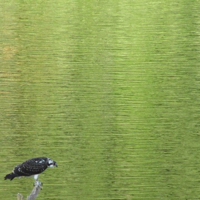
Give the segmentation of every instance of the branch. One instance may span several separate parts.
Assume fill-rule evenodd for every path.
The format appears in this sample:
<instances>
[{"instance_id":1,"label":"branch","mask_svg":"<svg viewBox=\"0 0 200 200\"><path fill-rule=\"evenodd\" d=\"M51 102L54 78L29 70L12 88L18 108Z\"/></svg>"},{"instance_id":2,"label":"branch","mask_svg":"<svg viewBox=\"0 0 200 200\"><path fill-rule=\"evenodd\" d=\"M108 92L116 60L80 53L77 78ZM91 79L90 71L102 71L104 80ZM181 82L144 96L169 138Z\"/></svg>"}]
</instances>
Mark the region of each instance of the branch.
<instances>
[{"instance_id":1,"label":"branch","mask_svg":"<svg viewBox=\"0 0 200 200\"><path fill-rule=\"evenodd\" d=\"M31 193L27 198L27 200L35 200L38 194L42 187L42 183L38 181L37 182L36 180L35 185ZM19 193L18 192L17 199L20 200L24 200L23 195Z\"/></svg>"},{"instance_id":2,"label":"branch","mask_svg":"<svg viewBox=\"0 0 200 200\"><path fill-rule=\"evenodd\" d=\"M17 195L17 200L24 200L23 195L19 193Z\"/></svg>"}]
</instances>

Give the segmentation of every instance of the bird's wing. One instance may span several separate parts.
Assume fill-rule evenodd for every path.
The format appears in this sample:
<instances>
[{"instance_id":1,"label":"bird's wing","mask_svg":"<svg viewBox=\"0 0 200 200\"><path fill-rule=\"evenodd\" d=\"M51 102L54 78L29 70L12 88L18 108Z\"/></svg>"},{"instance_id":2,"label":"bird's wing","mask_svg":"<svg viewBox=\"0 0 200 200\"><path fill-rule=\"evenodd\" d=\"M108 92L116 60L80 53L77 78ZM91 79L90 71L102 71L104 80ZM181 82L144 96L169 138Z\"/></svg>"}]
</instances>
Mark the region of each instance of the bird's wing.
<instances>
[{"instance_id":1,"label":"bird's wing","mask_svg":"<svg viewBox=\"0 0 200 200\"><path fill-rule=\"evenodd\" d=\"M41 158L36 158L28 160L21 164L15 167L13 171L19 176L28 176L42 173L47 167L47 161L45 157L39 157Z\"/></svg>"}]
</instances>

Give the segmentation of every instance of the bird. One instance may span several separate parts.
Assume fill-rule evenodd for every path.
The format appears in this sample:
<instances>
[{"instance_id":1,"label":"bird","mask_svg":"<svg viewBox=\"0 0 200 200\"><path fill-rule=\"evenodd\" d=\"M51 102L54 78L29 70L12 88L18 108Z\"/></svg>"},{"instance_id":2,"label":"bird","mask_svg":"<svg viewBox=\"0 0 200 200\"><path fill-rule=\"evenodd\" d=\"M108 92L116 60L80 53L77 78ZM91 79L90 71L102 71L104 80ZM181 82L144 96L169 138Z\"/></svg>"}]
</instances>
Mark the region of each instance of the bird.
<instances>
[{"instance_id":1,"label":"bird","mask_svg":"<svg viewBox=\"0 0 200 200\"><path fill-rule=\"evenodd\" d=\"M27 160L24 162L18 165L13 169L12 173L8 174L4 177L5 181L7 179L13 180L16 177L21 177L25 176L26 177L33 176L36 182L37 180L38 182L38 178L39 174L46 170L49 167L57 167L57 163L49 158L45 157L36 157L38 158L34 158Z\"/></svg>"}]
</instances>

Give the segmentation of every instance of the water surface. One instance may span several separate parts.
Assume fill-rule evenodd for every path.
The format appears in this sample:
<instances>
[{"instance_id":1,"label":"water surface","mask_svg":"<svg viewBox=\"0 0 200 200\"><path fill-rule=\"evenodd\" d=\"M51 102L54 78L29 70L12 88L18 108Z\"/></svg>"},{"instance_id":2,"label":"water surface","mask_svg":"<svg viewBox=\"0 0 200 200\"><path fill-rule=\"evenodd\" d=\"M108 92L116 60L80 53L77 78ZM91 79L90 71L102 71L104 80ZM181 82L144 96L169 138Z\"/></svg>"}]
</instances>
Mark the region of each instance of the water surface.
<instances>
[{"instance_id":1,"label":"water surface","mask_svg":"<svg viewBox=\"0 0 200 200\"><path fill-rule=\"evenodd\" d=\"M79 199L83 200L106 199L145 199L163 199L199 199L199 156L200 150L199 135L199 103L200 99L199 90L200 73L199 68L199 22L198 1L183 1L179 2L169 1L112 1L54 1L46 2L38 1L10 2L0 1L1 44L0 51L0 132L1 187L0 196L6 200L15 199L18 192L26 196L32 189L33 180L23 178L4 182L3 177L12 170L14 166L30 158L40 156L47 156L58 162L58 168L46 170L39 178L43 183L43 188L37 199Z\"/></svg>"}]
</instances>

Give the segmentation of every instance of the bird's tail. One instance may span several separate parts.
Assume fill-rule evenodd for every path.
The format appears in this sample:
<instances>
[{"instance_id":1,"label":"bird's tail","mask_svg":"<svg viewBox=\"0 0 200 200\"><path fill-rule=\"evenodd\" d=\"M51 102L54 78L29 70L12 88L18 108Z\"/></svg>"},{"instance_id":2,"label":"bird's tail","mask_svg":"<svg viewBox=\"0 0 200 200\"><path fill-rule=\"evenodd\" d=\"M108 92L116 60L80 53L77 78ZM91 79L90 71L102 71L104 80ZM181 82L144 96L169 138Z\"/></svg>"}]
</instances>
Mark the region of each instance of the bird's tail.
<instances>
[{"instance_id":1,"label":"bird's tail","mask_svg":"<svg viewBox=\"0 0 200 200\"><path fill-rule=\"evenodd\" d=\"M17 176L13 173L9 173L11 174L7 174L4 178L6 181L6 179L10 179L11 180L15 178Z\"/></svg>"}]
</instances>

